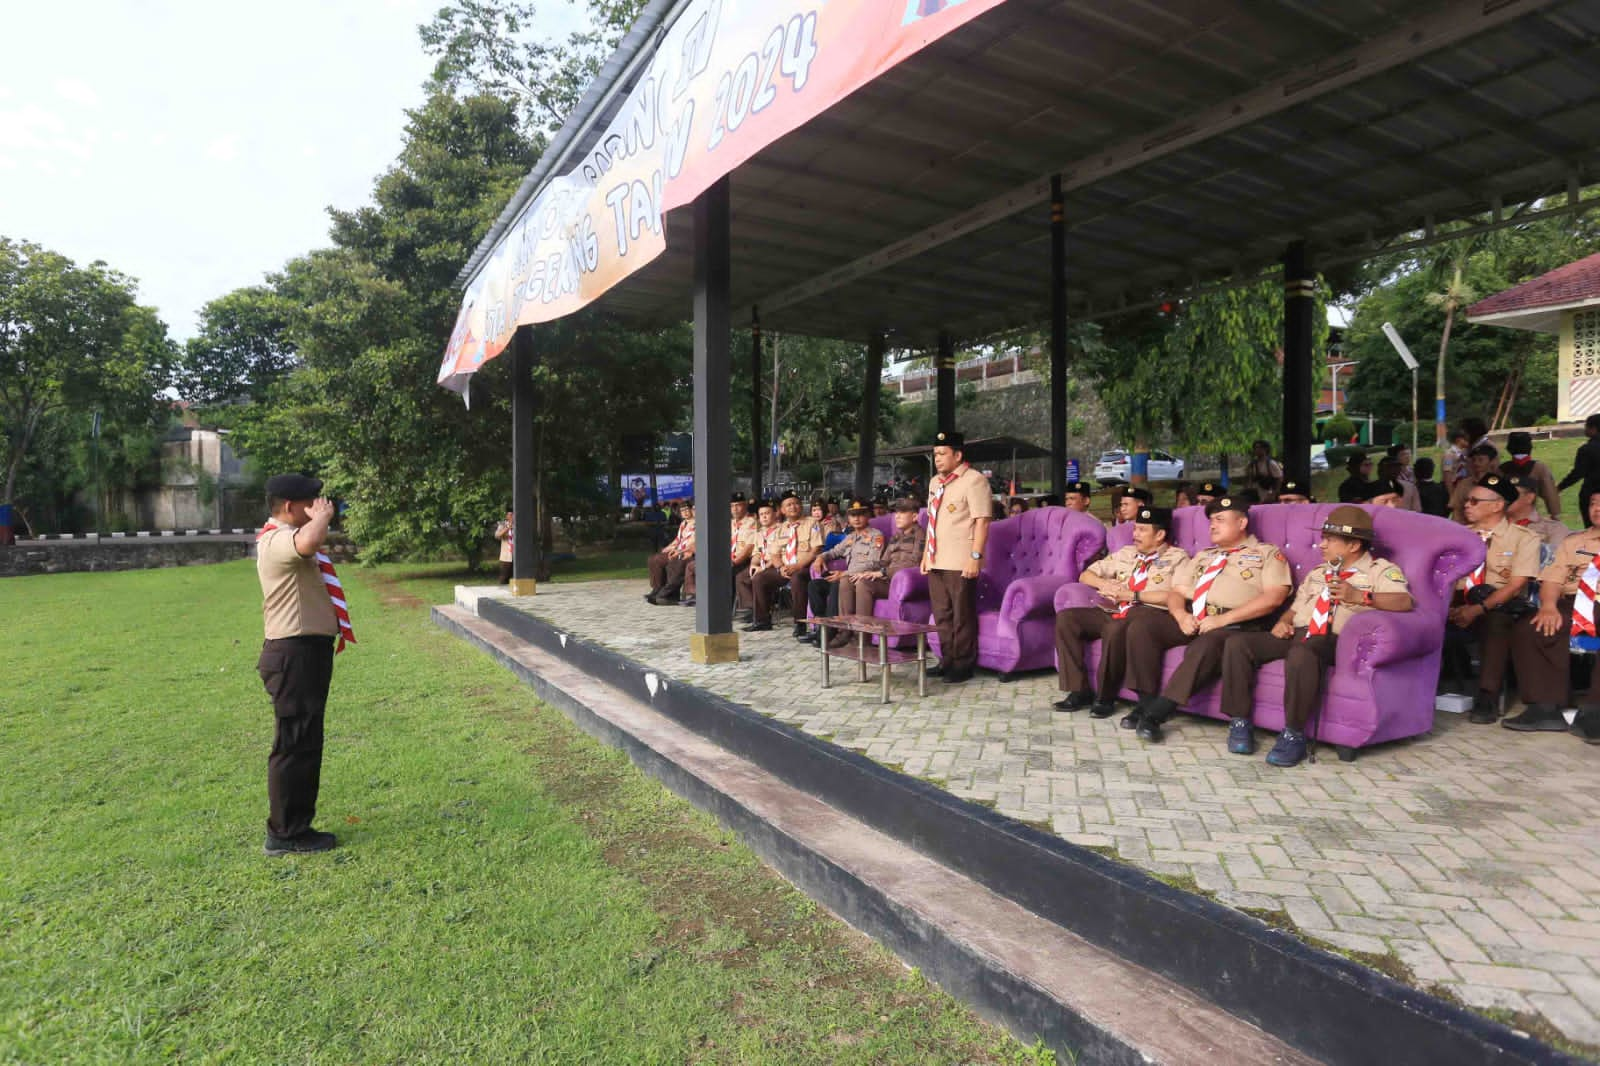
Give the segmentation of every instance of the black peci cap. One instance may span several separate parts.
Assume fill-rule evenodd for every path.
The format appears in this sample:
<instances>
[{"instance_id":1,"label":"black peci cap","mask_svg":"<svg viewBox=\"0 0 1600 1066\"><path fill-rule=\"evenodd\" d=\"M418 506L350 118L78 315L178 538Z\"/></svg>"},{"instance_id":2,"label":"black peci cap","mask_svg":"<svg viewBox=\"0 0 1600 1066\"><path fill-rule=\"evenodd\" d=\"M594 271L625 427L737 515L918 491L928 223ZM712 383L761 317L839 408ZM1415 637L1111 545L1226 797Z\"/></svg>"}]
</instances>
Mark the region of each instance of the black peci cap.
<instances>
[{"instance_id":1,"label":"black peci cap","mask_svg":"<svg viewBox=\"0 0 1600 1066\"><path fill-rule=\"evenodd\" d=\"M1153 496L1149 490L1137 486L1129 487L1124 490L1124 497L1130 496L1138 500L1144 505L1148 505L1153 503Z\"/></svg>"},{"instance_id":2,"label":"black peci cap","mask_svg":"<svg viewBox=\"0 0 1600 1066\"><path fill-rule=\"evenodd\" d=\"M1232 511L1247 515L1251 505L1250 501L1240 495L1234 494L1220 496L1214 499L1205 506L1205 513L1208 518L1225 511Z\"/></svg>"},{"instance_id":3,"label":"black peci cap","mask_svg":"<svg viewBox=\"0 0 1600 1066\"><path fill-rule=\"evenodd\" d=\"M1148 524L1160 529L1171 532L1172 510L1168 508L1153 507L1148 505L1140 508L1134 520L1136 524Z\"/></svg>"},{"instance_id":4,"label":"black peci cap","mask_svg":"<svg viewBox=\"0 0 1600 1066\"><path fill-rule=\"evenodd\" d=\"M268 496L286 500L297 500L314 499L321 496L323 485L321 480L296 473L273 476L266 481L265 490Z\"/></svg>"},{"instance_id":5,"label":"black peci cap","mask_svg":"<svg viewBox=\"0 0 1600 1066\"><path fill-rule=\"evenodd\" d=\"M1075 493L1087 496L1092 495L1093 488L1090 482L1080 480L1067 483L1065 487L1065 493Z\"/></svg>"},{"instance_id":6,"label":"black peci cap","mask_svg":"<svg viewBox=\"0 0 1600 1066\"><path fill-rule=\"evenodd\" d=\"M956 450L964 450L964 436L959 432L952 430L948 431L940 431L935 434L933 444L935 446L946 446Z\"/></svg>"},{"instance_id":7,"label":"black peci cap","mask_svg":"<svg viewBox=\"0 0 1600 1066\"><path fill-rule=\"evenodd\" d=\"M1516 502L1518 495L1518 488L1511 479L1499 474L1489 474L1478 481L1478 487L1490 489L1502 497L1508 504Z\"/></svg>"}]
</instances>

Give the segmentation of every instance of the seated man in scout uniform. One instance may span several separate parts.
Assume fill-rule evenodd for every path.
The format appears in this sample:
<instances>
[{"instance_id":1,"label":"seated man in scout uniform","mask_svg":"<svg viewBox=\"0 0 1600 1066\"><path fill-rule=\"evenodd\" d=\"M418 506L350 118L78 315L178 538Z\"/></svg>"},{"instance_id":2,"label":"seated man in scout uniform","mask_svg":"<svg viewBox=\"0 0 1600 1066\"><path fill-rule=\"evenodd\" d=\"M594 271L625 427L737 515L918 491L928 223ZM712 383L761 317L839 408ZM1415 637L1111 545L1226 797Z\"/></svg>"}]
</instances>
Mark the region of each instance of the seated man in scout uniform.
<instances>
[{"instance_id":1,"label":"seated man in scout uniform","mask_svg":"<svg viewBox=\"0 0 1600 1066\"><path fill-rule=\"evenodd\" d=\"M747 566L737 574L735 587L736 599L739 605L735 615L748 622L753 617L754 603L753 579L763 571L775 565L773 561L780 548L776 533L782 528L778 520L776 504L769 500L762 500L757 510L758 527L751 540L751 548ZM764 628L770 629L770 624Z\"/></svg>"},{"instance_id":2,"label":"seated man in scout uniform","mask_svg":"<svg viewBox=\"0 0 1600 1066\"><path fill-rule=\"evenodd\" d=\"M1550 554L1541 561L1547 564L1555 549L1573 531L1559 520L1541 515L1536 507L1539 501L1538 486L1527 479L1511 475L1510 480L1518 490L1518 499L1507 508L1506 517L1515 525L1536 533Z\"/></svg>"},{"instance_id":3,"label":"seated man in scout uniform","mask_svg":"<svg viewBox=\"0 0 1600 1066\"><path fill-rule=\"evenodd\" d=\"M1065 488L1064 505L1068 508L1081 513L1086 513L1091 509L1092 493L1092 485L1085 481L1068 482Z\"/></svg>"},{"instance_id":4,"label":"seated man in scout uniform","mask_svg":"<svg viewBox=\"0 0 1600 1066\"><path fill-rule=\"evenodd\" d=\"M652 605L669 605L677 602L680 589L684 581L688 564L694 557L695 541L694 504L692 500L685 500L680 505L681 521L675 538L664 550L649 557L647 564L651 590L643 597Z\"/></svg>"},{"instance_id":5,"label":"seated man in scout uniform","mask_svg":"<svg viewBox=\"0 0 1600 1066\"><path fill-rule=\"evenodd\" d=\"M1595 559L1600 555L1600 494L1589 497L1589 527L1562 539L1554 548L1553 558L1538 574L1540 607L1530 621L1512 626L1511 652L1525 709L1520 715L1504 719L1501 724L1511 730L1568 732L1569 728L1561 709L1572 701L1569 658L1574 637L1595 636L1594 600L1600 579ZM1585 704L1569 729L1590 743L1600 743L1600 706ZM1525 500L1535 499L1531 492L1523 491Z\"/></svg>"},{"instance_id":6,"label":"seated man in scout uniform","mask_svg":"<svg viewBox=\"0 0 1600 1066\"><path fill-rule=\"evenodd\" d=\"M842 587L849 584L849 578L875 570L886 543L884 535L868 524L872 508L867 502L858 499L851 502L847 515L849 530L834 547L824 550L813 562L808 590L809 604L814 618L833 617L840 613L839 607L842 597ZM826 564L839 558L846 561L845 571L829 570ZM805 639L815 645L820 643L820 629L814 627ZM848 637L842 630L834 635Z\"/></svg>"},{"instance_id":7,"label":"seated man in scout uniform","mask_svg":"<svg viewBox=\"0 0 1600 1066\"><path fill-rule=\"evenodd\" d=\"M1108 602L1105 606L1071 607L1057 613L1055 629L1059 688L1068 694L1053 705L1057 711L1074 712L1089 706L1092 718L1108 718L1114 711L1117 695L1124 683L1126 671L1126 640L1131 614L1143 610L1165 611L1175 575L1190 561L1186 551L1168 543L1171 526L1171 510L1146 506L1135 515L1133 543L1091 564L1079 579L1099 591ZM1091 689L1084 664L1084 644L1095 639L1102 641L1098 685Z\"/></svg>"},{"instance_id":8,"label":"seated man in scout uniform","mask_svg":"<svg viewBox=\"0 0 1600 1066\"><path fill-rule=\"evenodd\" d=\"M1201 687L1219 677L1226 643L1239 634L1267 629L1292 590L1292 572L1279 547L1262 542L1249 533L1248 504L1236 495L1223 495L1206 506L1213 546L1199 553L1174 579L1166 612L1142 611L1134 613L1128 635L1128 684L1140 693L1158 690L1164 653L1168 648L1188 644L1181 665L1159 695L1144 697L1120 724L1137 730L1140 738L1153 743L1162 739L1161 725Z\"/></svg>"},{"instance_id":9,"label":"seated man in scout uniform","mask_svg":"<svg viewBox=\"0 0 1600 1066\"><path fill-rule=\"evenodd\" d=\"M885 543L876 564L866 572L846 575L839 585L839 614L873 615L876 601L888 596L890 580L901 570L919 566L925 550L925 534L917 521L920 504L907 497L895 502L895 532ZM830 645L839 646L848 641L850 635L842 632L830 639Z\"/></svg>"},{"instance_id":10,"label":"seated man in scout uniform","mask_svg":"<svg viewBox=\"0 0 1600 1066\"><path fill-rule=\"evenodd\" d=\"M1135 486L1125 488L1117 503L1114 525L1134 521L1140 509L1149 506L1153 503L1153 495L1146 488Z\"/></svg>"},{"instance_id":11,"label":"seated man in scout uniform","mask_svg":"<svg viewBox=\"0 0 1600 1066\"><path fill-rule=\"evenodd\" d=\"M757 523L755 518L748 514L744 494L734 492L730 502L730 562L732 569L733 586L737 592L739 574L747 569ZM683 593L682 606L693 607L696 603L697 562L692 555L687 563L682 587Z\"/></svg>"},{"instance_id":12,"label":"seated man in scout uniform","mask_svg":"<svg viewBox=\"0 0 1600 1066\"><path fill-rule=\"evenodd\" d=\"M1492 724L1499 718L1501 689L1514 627L1532 611L1526 597L1527 585L1539 576L1539 536L1508 522L1505 509L1516 499L1518 491L1508 478L1495 472L1468 484L1471 490L1461 497L1469 526L1485 542L1486 560L1458 584L1454 606L1449 610L1446 641L1460 651L1468 641L1476 640L1480 647L1478 690L1468 720L1475 724Z\"/></svg>"},{"instance_id":13,"label":"seated man in scout uniform","mask_svg":"<svg viewBox=\"0 0 1600 1066\"><path fill-rule=\"evenodd\" d=\"M1256 750L1251 724L1254 682L1260 665L1280 660L1285 662L1284 702L1285 726L1266 761L1273 766L1291 767L1303 760L1307 749L1306 725L1321 703L1325 673L1334 663L1337 637L1350 617L1367 610L1408 611L1415 605L1406 578L1397 566L1370 553L1373 533L1371 517L1357 506L1335 507L1322 526L1319 546L1325 565L1310 572L1302 582L1290 611L1281 617L1269 633L1240 633L1227 643L1223 654L1221 708L1230 717L1229 752L1250 755Z\"/></svg>"},{"instance_id":14,"label":"seated man in scout uniform","mask_svg":"<svg viewBox=\"0 0 1600 1066\"><path fill-rule=\"evenodd\" d=\"M791 491L780 500L783 521L776 529L776 558L769 557L774 565L753 576L754 622L745 631L770 631L772 607L778 588L787 583L790 589L791 612L794 619L793 634L797 640L807 636L803 613L806 606L810 564L823 547L823 534L818 522L802 515L801 499Z\"/></svg>"}]
</instances>

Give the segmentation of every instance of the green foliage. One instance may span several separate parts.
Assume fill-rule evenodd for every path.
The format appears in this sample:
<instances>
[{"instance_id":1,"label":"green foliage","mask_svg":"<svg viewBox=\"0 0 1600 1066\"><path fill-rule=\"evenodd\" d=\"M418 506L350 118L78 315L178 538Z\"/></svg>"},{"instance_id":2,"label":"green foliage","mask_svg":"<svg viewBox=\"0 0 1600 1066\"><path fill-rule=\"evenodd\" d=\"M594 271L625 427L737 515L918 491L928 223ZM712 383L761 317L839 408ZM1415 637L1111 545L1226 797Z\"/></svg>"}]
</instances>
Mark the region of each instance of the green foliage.
<instances>
[{"instance_id":1,"label":"green foliage","mask_svg":"<svg viewBox=\"0 0 1600 1066\"><path fill-rule=\"evenodd\" d=\"M1349 441L1357 432L1357 425L1348 417L1341 413L1328 418L1323 424L1322 434L1325 440L1340 442Z\"/></svg>"},{"instance_id":2,"label":"green foliage","mask_svg":"<svg viewBox=\"0 0 1600 1066\"><path fill-rule=\"evenodd\" d=\"M264 285L237 289L206 304L202 311L199 332L187 342L173 383L184 400L200 407L264 401L272 388L296 363L296 351L286 335L295 308L281 295Z\"/></svg>"},{"instance_id":3,"label":"green foliage","mask_svg":"<svg viewBox=\"0 0 1600 1066\"><path fill-rule=\"evenodd\" d=\"M152 437L165 425L166 413L157 393L169 383L177 352L155 310L137 305L134 281L98 261L82 267L35 244L0 237L0 426L5 438L3 482L0 486L0 503L22 498L56 512L68 506L74 491L90 484L89 429L93 411L101 413L105 484L130 484L150 460Z\"/></svg>"}]
</instances>

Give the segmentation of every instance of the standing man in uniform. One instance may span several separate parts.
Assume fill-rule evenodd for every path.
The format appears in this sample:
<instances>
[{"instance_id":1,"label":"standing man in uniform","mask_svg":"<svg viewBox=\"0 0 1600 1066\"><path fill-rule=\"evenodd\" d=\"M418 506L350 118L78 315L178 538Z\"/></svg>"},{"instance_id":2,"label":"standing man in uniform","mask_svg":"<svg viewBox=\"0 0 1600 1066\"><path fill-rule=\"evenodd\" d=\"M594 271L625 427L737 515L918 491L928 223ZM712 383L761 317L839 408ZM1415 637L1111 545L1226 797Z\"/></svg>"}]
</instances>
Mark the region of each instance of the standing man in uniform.
<instances>
[{"instance_id":1,"label":"standing man in uniform","mask_svg":"<svg viewBox=\"0 0 1600 1066\"><path fill-rule=\"evenodd\" d=\"M1480 664L1477 694L1468 720L1475 724L1492 724L1500 717L1500 695L1514 627L1531 612L1526 597L1527 584L1539 577L1540 540L1537 535L1513 524L1506 517L1506 507L1517 499L1517 488L1505 477L1494 472L1477 482L1463 481L1470 488L1462 499L1469 527L1485 542L1486 560L1458 584L1455 602L1449 612L1445 641L1459 650L1472 639L1480 643Z\"/></svg>"},{"instance_id":2,"label":"standing man in uniform","mask_svg":"<svg viewBox=\"0 0 1600 1066\"><path fill-rule=\"evenodd\" d=\"M257 669L274 706L276 730L267 769L269 809L264 850L270 856L327 851L338 844L334 835L312 828L320 782L326 705L335 652L355 641L341 586L323 545L336 509L322 494L322 481L292 473L271 478L266 483L271 517L257 536L257 572L263 594L264 641Z\"/></svg>"},{"instance_id":3,"label":"standing man in uniform","mask_svg":"<svg viewBox=\"0 0 1600 1066\"><path fill-rule=\"evenodd\" d=\"M1558 493L1576 483L1580 484L1579 497L1579 515L1588 516L1588 498L1600 489L1600 414L1591 414L1586 418L1584 430L1587 440L1577 449L1571 470L1557 485Z\"/></svg>"},{"instance_id":4,"label":"standing man in uniform","mask_svg":"<svg viewBox=\"0 0 1600 1066\"><path fill-rule=\"evenodd\" d=\"M903 497L895 503L895 531L884 546L876 565L867 572L846 576L839 589L839 609L841 614L873 615L876 601L888 596L890 580L901 570L919 566L925 551L925 534L918 522L919 502ZM848 641L850 635L841 631L834 639L842 644Z\"/></svg>"},{"instance_id":5,"label":"standing man in uniform","mask_svg":"<svg viewBox=\"0 0 1600 1066\"><path fill-rule=\"evenodd\" d=\"M694 559L695 544L694 500L683 500L679 506L680 522L674 539L664 550L649 557L647 564L651 589L644 597L652 605L670 605L676 603L686 576L688 564Z\"/></svg>"},{"instance_id":6,"label":"standing man in uniform","mask_svg":"<svg viewBox=\"0 0 1600 1066\"><path fill-rule=\"evenodd\" d=\"M1139 738L1153 743L1162 740L1161 725L1201 687L1219 678L1226 644L1240 633L1267 629L1293 589L1292 570L1278 546L1262 542L1249 533L1249 504L1236 495L1223 495L1206 506L1213 546L1199 553L1175 579L1166 612L1146 611L1136 614L1128 636L1129 684L1142 694L1158 689L1163 655L1168 648L1188 644L1181 665L1159 695L1144 697L1120 724L1137 730Z\"/></svg>"},{"instance_id":7,"label":"standing man in uniform","mask_svg":"<svg viewBox=\"0 0 1600 1066\"><path fill-rule=\"evenodd\" d=\"M933 614L940 642L941 664L932 670L947 684L959 684L971 679L976 666L978 633L976 591L993 510L992 492L987 479L964 461L964 436L956 431L939 431L935 436L933 455L936 474L929 491L926 545L921 569L928 577Z\"/></svg>"},{"instance_id":8,"label":"standing man in uniform","mask_svg":"<svg viewBox=\"0 0 1600 1066\"><path fill-rule=\"evenodd\" d=\"M1089 706L1092 718L1110 717L1126 676L1126 640L1130 616L1141 609L1165 610L1174 577L1190 559L1182 549L1168 543L1171 526L1171 509L1145 506L1135 516L1132 543L1091 564L1079 579L1101 593L1107 605L1067 608L1057 614L1055 627L1059 688L1068 694L1053 705L1056 711L1073 712ZM1101 641L1098 688L1091 690L1084 662L1084 644L1097 639Z\"/></svg>"},{"instance_id":9,"label":"standing man in uniform","mask_svg":"<svg viewBox=\"0 0 1600 1066\"><path fill-rule=\"evenodd\" d=\"M1517 731L1569 731L1561 709L1571 702L1570 663L1571 637L1592 634L1595 618L1593 607L1598 575L1589 571L1600 554L1600 493L1589 498L1589 528L1559 540L1552 561L1538 574L1540 607L1529 621L1512 626L1511 653L1525 709L1522 714L1502 720L1503 727ZM1600 716L1587 706L1573 722L1570 730L1591 743L1600 743ZM1576 609L1578 599L1587 599L1589 617L1585 620ZM1532 491L1522 494L1531 501Z\"/></svg>"},{"instance_id":10,"label":"standing man in uniform","mask_svg":"<svg viewBox=\"0 0 1600 1066\"><path fill-rule=\"evenodd\" d=\"M1283 659L1285 727L1265 761L1274 766L1293 767L1307 756L1307 724L1321 702L1325 672L1334 665L1337 637L1349 618L1366 610L1409 611L1414 605L1407 580L1398 567L1369 553L1374 536L1371 518L1360 506L1335 507L1322 526L1319 546L1325 565L1309 572L1301 584L1292 607L1268 632L1243 632L1228 641L1223 654L1221 708L1230 718L1229 752L1244 756L1256 751L1251 722L1256 671L1264 664Z\"/></svg>"}]
</instances>

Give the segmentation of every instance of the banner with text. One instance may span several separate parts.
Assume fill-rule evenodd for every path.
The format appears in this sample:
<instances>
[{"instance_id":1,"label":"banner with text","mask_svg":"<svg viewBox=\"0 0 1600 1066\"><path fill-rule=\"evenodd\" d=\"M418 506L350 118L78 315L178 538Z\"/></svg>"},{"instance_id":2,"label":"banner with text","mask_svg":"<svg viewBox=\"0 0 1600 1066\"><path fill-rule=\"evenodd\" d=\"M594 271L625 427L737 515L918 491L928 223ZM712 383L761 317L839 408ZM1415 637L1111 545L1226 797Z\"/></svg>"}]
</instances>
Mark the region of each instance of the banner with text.
<instances>
[{"instance_id":1,"label":"banner with text","mask_svg":"<svg viewBox=\"0 0 1600 1066\"><path fill-rule=\"evenodd\" d=\"M506 231L468 286L438 375L439 384L460 392L476 369L505 350L517 326L557 319L578 310L657 257L665 247L663 215L689 202L759 151L932 42L1004 0L693 0L675 21L608 129L570 172L549 180Z\"/></svg>"}]
</instances>

